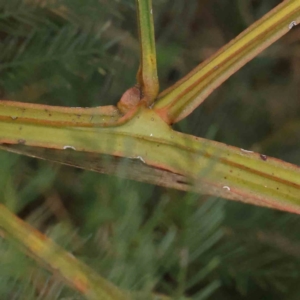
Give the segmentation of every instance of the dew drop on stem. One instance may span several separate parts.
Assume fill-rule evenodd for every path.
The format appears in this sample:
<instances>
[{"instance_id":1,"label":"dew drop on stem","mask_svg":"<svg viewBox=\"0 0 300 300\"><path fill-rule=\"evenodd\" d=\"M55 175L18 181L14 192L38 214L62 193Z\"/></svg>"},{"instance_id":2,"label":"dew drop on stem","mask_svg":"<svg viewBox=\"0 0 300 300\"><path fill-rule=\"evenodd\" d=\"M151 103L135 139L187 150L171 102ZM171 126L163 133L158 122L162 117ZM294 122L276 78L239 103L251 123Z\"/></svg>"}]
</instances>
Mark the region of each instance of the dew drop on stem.
<instances>
[{"instance_id":1,"label":"dew drop on stem","mask_svg":"<svg viewBox=\"0 0 300 300\"><path fill-rule=\"evenodd\" d=\"M230 191L230 187L228 186L223 186L223 189L227 189L225 190Z\"/></svg>"},{"instance_id":2,"label":"dew drop on stem","mask_svg":"<svg viewBox=\"0 0 300 300\"><path fill-rule=\"evenodd\" d=\"M144 164L145 162L145 161L141 156L137 156L136 158L143 162Z\"/></svg>"},{"instance_id":3,"label":"dew drop on stem","mask_svg":"<svg viewBox=\"0 0 300 300\"><path fill-rule=\"evenodd\" d=\"M253 153L253 151L247 150L241 148L241 150L240 148L241 152L248 153Z\"/></svg>"},{"instance_id":4,"label":"dew drop on stem","mask_svg":"<svg viewBox=\"0 0 300 300\"><path fill-rule=\"evenodd\" d=\"M75 147L67 145L63 147L63 150L69 149L76 150Z\"/></svg>"},{"instance_id":5,"label":"dew drop on stem","mask_svg":"<svg viewBox=\"0 0 300 300\"><path fill-rule=\"evenodd\" d=\"M293 27L297 26L297 22L296 21L292 21L289 25L289 27L290 31Z\"/></svg>"}]
</instances>

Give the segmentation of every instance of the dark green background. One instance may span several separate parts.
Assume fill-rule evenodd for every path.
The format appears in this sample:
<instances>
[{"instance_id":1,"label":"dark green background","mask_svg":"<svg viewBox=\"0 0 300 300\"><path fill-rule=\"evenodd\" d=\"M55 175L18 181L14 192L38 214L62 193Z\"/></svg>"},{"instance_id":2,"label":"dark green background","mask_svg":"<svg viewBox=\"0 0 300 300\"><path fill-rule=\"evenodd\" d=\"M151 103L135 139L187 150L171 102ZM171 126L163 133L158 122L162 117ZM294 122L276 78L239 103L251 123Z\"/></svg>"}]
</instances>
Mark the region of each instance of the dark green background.
<instances>
[{"instance_id":1,"label":"dark green background","mask_svg":"<svg viewBox=\"0 0 300 300\"><path fill-rule=\"evenodd\" d=\"M129 181L19 156L0 151L0 188L1 201L20 216L63 246L115 284L125 289L160 292L179 299L185 296L194 299L299 299L300 261L299 216L205 196L193 195ZM134 1L80 0L42 1L26 0L1 0L0 5L0 98L28 102L72 106L90 106L116 104L124 91L135 83L139 51L137 36ZM246 149L258 151L300 165L300 125L299 114L300 64L299 49L300 28L295 27L285 36L235 74L219 88L190 116L175 126L179 131L212 139ZM233 0L153 0L156 32L159 76L162 90L175 82L229 41L281 1ZM58 277L44 271L40 266L24 255L14 243L0 239L0 299L82 299L75 292L65 287Z\"/></svg>"}]
</instances>

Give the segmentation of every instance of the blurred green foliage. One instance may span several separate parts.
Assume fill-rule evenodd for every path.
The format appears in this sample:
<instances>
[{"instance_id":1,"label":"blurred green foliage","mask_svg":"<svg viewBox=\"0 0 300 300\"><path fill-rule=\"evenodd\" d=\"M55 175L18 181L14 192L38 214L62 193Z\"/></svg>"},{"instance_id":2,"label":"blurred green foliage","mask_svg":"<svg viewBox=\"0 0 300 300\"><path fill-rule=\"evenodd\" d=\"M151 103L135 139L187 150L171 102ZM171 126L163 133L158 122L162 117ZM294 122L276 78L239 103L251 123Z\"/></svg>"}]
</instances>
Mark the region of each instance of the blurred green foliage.
<instances>
[{"instance_id":1,"label":"blurred green foliage","mask_svg":"<svg viewBox=\"0 0 300 300\"><path fill-rule=\"evenodd\" d=\"M208 197L189 194L84 171L7 153L1 151L0 187L1 201L20 216L53 239L115 284L125 289L166 294L176 299L187 297L198 300L211 299L298 299L300 272L300 241L298 233L300 218L294 215ZM9 0L0 3L0 93L2 99L70 106L89 106L115 104L125 90L135 83L139 51L135 15L134 0ZM240 70L219 88L190 116L175 126L177 130L213 139L242 148L256 150L300 165L299 112L300 65L299 50L300 28L295 27L290 33ZM231 0L158 0L153 1L156 31L159 75L162 89L169 86L281 1ZM83 299L76 292L66 287L55 274L49 273L22 252L22 247L7 239L0 238L0 299Z\"/></svg>"}]
</instances>

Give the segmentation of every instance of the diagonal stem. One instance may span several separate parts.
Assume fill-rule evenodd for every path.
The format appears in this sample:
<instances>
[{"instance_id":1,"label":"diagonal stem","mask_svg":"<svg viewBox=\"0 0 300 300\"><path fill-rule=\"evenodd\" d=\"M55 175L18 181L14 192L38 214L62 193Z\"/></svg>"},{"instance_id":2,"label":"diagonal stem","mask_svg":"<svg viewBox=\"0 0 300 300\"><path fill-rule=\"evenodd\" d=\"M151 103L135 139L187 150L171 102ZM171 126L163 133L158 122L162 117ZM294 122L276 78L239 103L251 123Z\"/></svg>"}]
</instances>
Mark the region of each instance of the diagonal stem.
<instances>
[{"instance_id":1,"label":"diagonal stem","mask_svg":"<svg viewBox=\"0 0 300 300\"><path fill-rule=\"evenodd\" d=\"M300 0L289 0L283 2L272 10L262 18L256 22L210 58L198 66L175 84L160 94L153 107L158 114L169 124L175 123L181 120L190 114L195 109L220 85L228 78L258 54L273 43L299 23L300 19Z\"/></svg>"},{"instance_id":2,"label":"diagonal stem","mask_svg":"<svg viewBox=\"0 0 300 300\"><path fill-rule=\"evenodd\" d=\"M159 89L159 85L157 71L156 54L155 45L154 28L153 19L152 0L136 0L137 8L137 17L139 30L140 46L140 66L137 75L137 80L139 85L141 89L142 95L145 99L148 106L151 106L157 96Z\"/></svg>"},{"instance_id":3,"label":"diagonal stem","mask_svg":"<svg viewBox=\"0 0 300 300\"><path fill-rule=\"evenodd\" d=\"M46 264L46 266L57 274L69 285L76 289L88 299L122 300L126 300L130 299L128 292L122 291L100 276L87 266L79 261L72 255L60 247L44 235L20 219L11 212L2 204L0 206L0 227L12 237L16 241L22 245L34 258Z\"/></svg>"}]
</instances>

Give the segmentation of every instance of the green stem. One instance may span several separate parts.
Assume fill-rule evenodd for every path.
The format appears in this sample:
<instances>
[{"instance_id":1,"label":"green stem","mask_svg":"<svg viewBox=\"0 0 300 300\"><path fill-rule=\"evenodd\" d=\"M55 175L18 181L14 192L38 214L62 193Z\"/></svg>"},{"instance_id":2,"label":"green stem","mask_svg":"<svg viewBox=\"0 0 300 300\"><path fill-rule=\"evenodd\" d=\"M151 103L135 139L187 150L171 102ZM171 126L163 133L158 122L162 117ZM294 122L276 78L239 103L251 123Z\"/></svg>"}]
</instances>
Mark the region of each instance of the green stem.
<instances>
[{"instance_id":1,"label":"green stem","mask_svg":"<svg viewBox=\"0 0 300 300\"><path fill-rule=\"evenodd\" d=\"M127 300L131 299L128 293L120 290L111 283L104 279L87 266L78 260L71 254L67 252L41 233L20 219L8 210L4 205L0 204L0 227L12 238L24 247L36 259L43 262L51 270L60 276L66 283L80 292L88 299L97 300L101 299L106 300Z\"/></svg>"},{"instance_id":2,"label":"green stem","mask_svg":"<svg viewBox=\"0 0 300 300\"><path fill-rule=\"evenodd\" d=\"M300 0L283 1L283 2L251 26L225 46L210 58L198 66L174 85L161 93L154 105L154 108L168 124L176 123L186 117L204 101L217 87L259 53L269 46L299 23L300 19Z\"/></svg>"},{"instance_id":3,"label":"green stem","mask_svg":"<svg viewBox=\"0 0 300 300\"><path fill-rule=\"evenodd\" d=\"M142 91L143 96L148 106L151 106L157 96L159 89L159 85L157 71L154 29L153 18L152 0L136 0L137 8L137 16L139 28L140 46L140 51L141 61L139 70L137 75L137 79Z\"/></svg>"},{"instance_id":4,"label":"green stem","mask_svg":"<svg viewBox=\"0 0 300 300\"><path fill-rule=\"evenodd\" d=\"M38 124L36 120L21 117L23 112L19 112L19 117L13 119L10 117L11 109L5 105L0 112L0 143L19 144L72 151L78 151L98 153L134 159L150 166L185 176L190 180L190 184L204 193L222 197L275 208L300 214L300 169L296 166L260 154L173 131L152 109L148 109L142 106L137 109L130 119L120 125L111 127L101 127L96 124L92 127L77 123L62 125L60 121L40 120Z\"/></svg>"}]
</instances>

